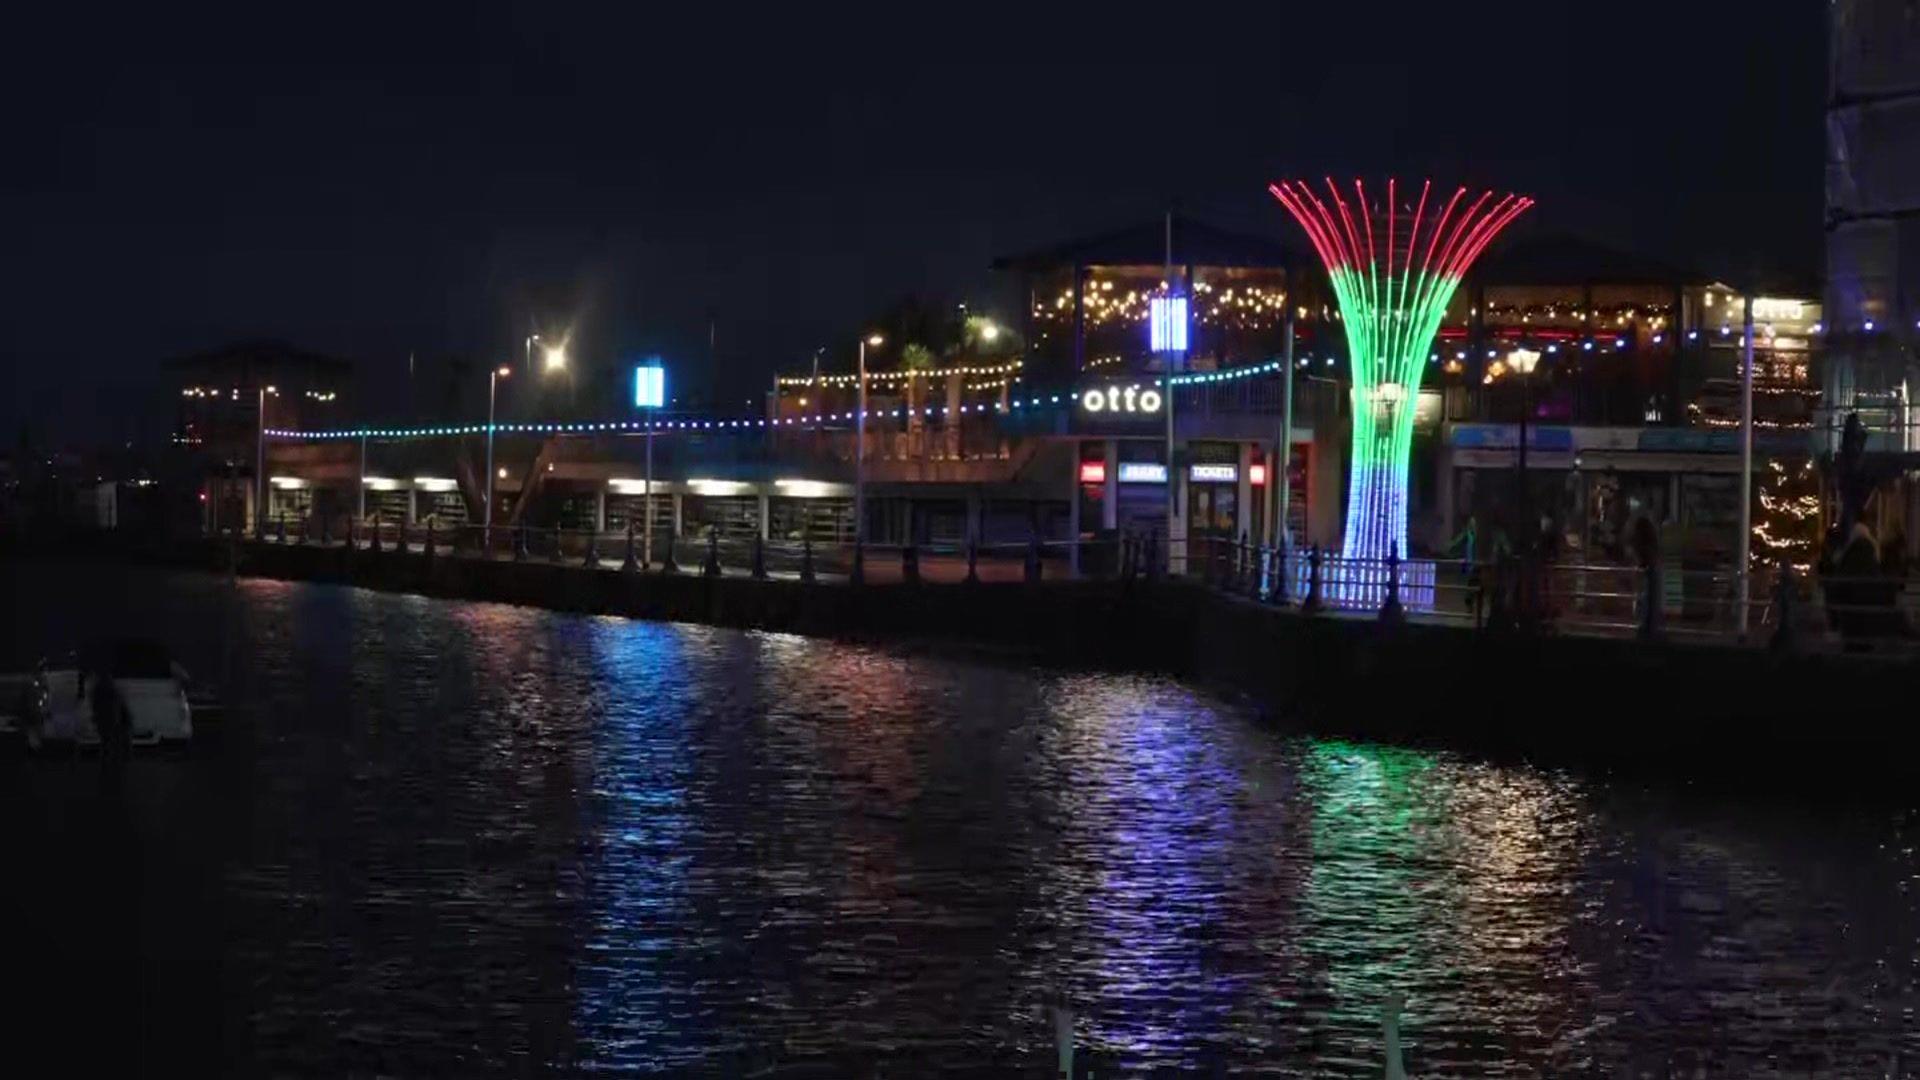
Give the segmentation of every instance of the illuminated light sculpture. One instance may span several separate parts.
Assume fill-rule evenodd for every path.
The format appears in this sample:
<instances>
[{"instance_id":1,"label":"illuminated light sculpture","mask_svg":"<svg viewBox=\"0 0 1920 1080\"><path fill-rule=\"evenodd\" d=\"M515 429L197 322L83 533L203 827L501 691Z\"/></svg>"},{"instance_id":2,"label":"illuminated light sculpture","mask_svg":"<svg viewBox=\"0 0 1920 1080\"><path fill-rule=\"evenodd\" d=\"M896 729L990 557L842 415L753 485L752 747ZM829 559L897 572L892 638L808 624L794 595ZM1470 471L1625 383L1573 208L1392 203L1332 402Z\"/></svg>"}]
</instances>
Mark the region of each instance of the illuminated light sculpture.
<instances>
[{"instance_id":1,"label":"illuminated light sculpture","mask_svg":"<svg viewBox=\"0 0 1920 1080\"><path fill-rule=\"evenodd\" d=\"M1326 268L1345 329L1352 375L1352 463L1342 555L1347 559L1374 560L1406 556L1408 467L1417 391L1441 321L1466 272L1495 236L1534 203L1529 197L1483 193L1467 203L1467 189L1460 187L1437 213L1429 213L1430 182L1424 182L1409 219L1397 200L1396 181L1387 181L1383 221L1371 206L1361 181L1354 180L1351 204L1329 177L1324 199L1307 182L1283 181L1268 188L1300 224Z\"/></svg>"}]
</instances>

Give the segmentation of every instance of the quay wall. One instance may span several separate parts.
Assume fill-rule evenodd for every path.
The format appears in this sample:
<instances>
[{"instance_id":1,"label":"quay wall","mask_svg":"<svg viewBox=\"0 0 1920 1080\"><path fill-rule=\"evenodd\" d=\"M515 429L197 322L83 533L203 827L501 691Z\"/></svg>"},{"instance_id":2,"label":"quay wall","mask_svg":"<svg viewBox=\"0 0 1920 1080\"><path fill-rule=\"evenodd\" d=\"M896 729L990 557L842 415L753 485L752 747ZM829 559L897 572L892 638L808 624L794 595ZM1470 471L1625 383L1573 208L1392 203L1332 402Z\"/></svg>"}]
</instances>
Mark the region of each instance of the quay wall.
<instances>
[{"instance_id":1,"label":"quay wall","mask_svg":"<svg viewBox=\"0 0 1920 1080\"><path fill-rule=\"evenodd\" d=\"M483 561L259 542L240 546L238 573L580 612L793 633L905 648L937 646L1022 663L1160 673L1193 680L1251 703L1283 727L1321 734L1454 749L1586 769L1830 787L1920 777L1912 696L1920 681L1916 665L1868 656L1775 654L1761 649L1620 639L1539 636L1298 614L1182 583L1050 582L1044 584L864 585L621 571L615 561L589 571L575 563ZM230 546L193 540L146 551L146 559L210 570L225 569Z\"/></svg>"}]
</instances>

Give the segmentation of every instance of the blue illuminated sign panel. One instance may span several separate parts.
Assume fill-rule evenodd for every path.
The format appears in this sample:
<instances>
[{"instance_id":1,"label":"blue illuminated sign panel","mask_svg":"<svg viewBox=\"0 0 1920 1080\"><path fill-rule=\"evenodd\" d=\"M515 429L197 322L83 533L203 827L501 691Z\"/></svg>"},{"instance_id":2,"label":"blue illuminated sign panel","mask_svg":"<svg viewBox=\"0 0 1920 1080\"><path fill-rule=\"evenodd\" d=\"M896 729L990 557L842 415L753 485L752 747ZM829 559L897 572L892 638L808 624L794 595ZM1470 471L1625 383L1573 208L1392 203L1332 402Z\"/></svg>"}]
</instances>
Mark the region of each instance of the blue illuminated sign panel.
<instances>
[{"instance_id":1,"label":"blue illuminated sign panel","mask_svg":"<svg viewBox=\"0 0 1920 1080\"><path fill-rule=\"evenodd\" d=\"M662 408L665 403L665 381L664 368L655 360L634 367L634 405L639 408Z\"/></svg>"},{"instance_id":2,"label":"blue illuminated sign panel","mask_svg":"<svg viewBox=\"0 0 1920 1080\"><path fill-rule=\"evenodd\" d=\"M1185 352L1188 348L1188 299L1183 296L1157 296L1150 299L1150 348L1156 352Z\"/></svg>"}]
</instances>

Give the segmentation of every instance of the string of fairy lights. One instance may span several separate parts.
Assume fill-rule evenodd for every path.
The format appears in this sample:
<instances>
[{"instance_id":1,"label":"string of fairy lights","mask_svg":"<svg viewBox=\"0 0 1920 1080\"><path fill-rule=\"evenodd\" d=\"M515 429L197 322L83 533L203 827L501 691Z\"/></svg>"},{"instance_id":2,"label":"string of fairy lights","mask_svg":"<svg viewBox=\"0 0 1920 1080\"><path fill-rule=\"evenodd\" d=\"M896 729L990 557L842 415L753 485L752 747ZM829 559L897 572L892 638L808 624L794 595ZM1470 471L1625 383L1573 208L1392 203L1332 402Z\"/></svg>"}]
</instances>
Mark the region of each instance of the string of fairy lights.
<instances>
[{"instance_id":1,"label":"string of fairy lights","mask_svg":"<svg viewBox=\"0 0 1920 1080\"><path fill-rule=\"evenodd\" d=\"M869 387L914 379L940 379L957 376L990 378L1015 376L1023 368L1023 361L1015 360L1007 363L996 365L964 365L933 369L908 369L868 372L865 377ZM857 386L862 378L858 373L839 373L825 375L803 376L783 376L776 379L776 386L795 388L843 388Z\"/></svg>"},{"instance_id":2,"label":"string of fairy lights","mask_svg":"<svg viewBox=\"0 0 1920 1080\"><path fill-rule=\"evenodd\" d=\"M668 417L651 420L619 420L493 424L494 435L532 434L549 435L653 434L661 435L791 429L859 420L859 409L777 417ZM925 417L1007 415L1076 406L1080 396L1075 392L1045 393L1007 400L952 406L896 407L864 410L866 420L907 419L916 412ZM320 431L268 428L265 432L270 438L316 440L441 438L488 434L487 424L360 428ZM1198 372L1150 379L1151 385L1181 387L1208 386L1277 374L1285 364L1279 360L1211 372Z\"/></svg>"}]
</instances>

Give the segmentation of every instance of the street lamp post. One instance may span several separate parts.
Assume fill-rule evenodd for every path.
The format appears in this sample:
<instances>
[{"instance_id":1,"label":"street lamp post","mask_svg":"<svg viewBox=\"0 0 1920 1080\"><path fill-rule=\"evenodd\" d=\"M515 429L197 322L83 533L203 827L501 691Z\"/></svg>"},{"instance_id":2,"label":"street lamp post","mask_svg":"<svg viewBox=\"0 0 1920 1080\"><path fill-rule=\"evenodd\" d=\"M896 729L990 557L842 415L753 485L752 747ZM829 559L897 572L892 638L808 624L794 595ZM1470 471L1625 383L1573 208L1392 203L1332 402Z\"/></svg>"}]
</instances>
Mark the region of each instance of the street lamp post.
<instances>
[{"instance_id":1,"label":"street lamp post","mask_svg":"<svg viewBox=\"0 0 1920 1080\"><path fill-rule=\"evenodd\" d=\"M876 348L885 342L881 334L873 333L860 339L858 346L858 385L856 422L855 544L863 543L865 538L864 491L864 430L867 407L867 385L866 352L870 345Z\"/></svg>"},{"instance_id":2,"label":"street lamp post","mask_svg":"<svg viewBox=\"0 0 1920 1080\"><path fill-rule=\"evenodd\" d=\"M1533 535L1534 524L1531 518L1530 492L1527 483L1527 434L1529 415L1531 411L1530 392L1530 380L1541 355L1538 351L1521 348L1511 351L1507 356L1508 365L1520 378L1522 390L1522 407L1518 433L1517 468L1519 491L1519 505L1522 519L1520 535L1524 546L1529 548L1533 545L1527 538Z\"/></svg>"},{"instance_id":3,"label":"street lamp post","mask_svg":"<svg viewBox=\"0 0 1920 1080\"><path fill-rule=\"evenodd\" d=\"M1393 446L1397 440L1397 410L1405 399L1405 388L1400 382L1387 381L1380 384L1374 389L1374 396L1383 408L1385 416L1385 436L1379 440L1383 445L1380 460L1393 460ZM1404 534L1402 519L1404 508L1397 493L1389 492L1389 504L1385 508L1389 532L1385 547L1391 557L1404 558L1406 553L1400 550L1399 538Z\"/></svg>"},{"instance_id":4,"label":"street lamp post","mask_svg":"<svg viewBox=\"0 0 1920 1080\"><path fill-rule=\"evenodd\" d=\"M277 389L270 385L262 385L258 391L256 465L255 538L264 537L266 507L265 444L266 439L265 416L265 404L268 394L277 395Z\"/></svg>"},{"instance_id":5,"label":"street lamp post","mask_svg":"<svg viewBox=\"0 0 1920 1080\"><path fill-rule=\"evenodd\" d=\"M510 368L503 364L489 372L489 405L487 429L485 477L483 505L483 534L482 557L491 557L492 500L495 483L494 462L495 407L497 394L497 381L510 375Z\"/></svg>"}]
</instances>

